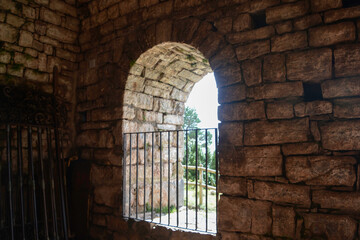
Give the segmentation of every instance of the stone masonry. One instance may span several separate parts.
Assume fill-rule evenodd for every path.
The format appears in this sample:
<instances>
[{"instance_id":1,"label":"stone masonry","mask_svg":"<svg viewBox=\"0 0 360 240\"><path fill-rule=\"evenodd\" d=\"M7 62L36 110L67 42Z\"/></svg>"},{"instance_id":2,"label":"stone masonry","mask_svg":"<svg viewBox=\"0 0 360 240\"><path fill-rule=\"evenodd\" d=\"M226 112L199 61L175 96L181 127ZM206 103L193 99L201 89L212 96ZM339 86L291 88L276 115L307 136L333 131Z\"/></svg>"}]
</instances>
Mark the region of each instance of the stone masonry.
<instances>
[{"instance_id":1,"label":"stone masonry","mask_svg":"<svg viewBox=\"0 0 360 240\"><path fill-rule=\"evenodd\" d=\"M58 66L60 70L58 94L67 101L70 114L68 144L83 159L91 161L91 192L89 196L89 235L91 239L213 239L215 236L176 231L122 218L122 140L122 133L142 129L174 129L182 125L182 107L193 84L207 72L214 71L219 92L220 174L219 188L222 193L218 211L218 239L360 239L360 169L359 165L360 147L360 46L359 42L360 16L360 5L354 1L342 0L191 0L18 0L0 0L0 81L9 84L27 84L51 92L53 67ZM175 63L171 69L169 63Z\"/></svg>"}]
</instances>

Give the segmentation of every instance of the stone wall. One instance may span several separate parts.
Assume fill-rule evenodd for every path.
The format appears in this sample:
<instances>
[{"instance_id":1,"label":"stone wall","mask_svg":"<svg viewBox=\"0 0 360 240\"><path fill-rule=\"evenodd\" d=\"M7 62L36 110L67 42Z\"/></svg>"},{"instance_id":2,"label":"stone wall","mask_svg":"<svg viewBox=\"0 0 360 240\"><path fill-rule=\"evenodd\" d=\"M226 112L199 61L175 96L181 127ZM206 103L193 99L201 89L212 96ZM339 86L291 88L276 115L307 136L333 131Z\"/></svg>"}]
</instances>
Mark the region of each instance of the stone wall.
<instances>
[{"instance_id":1,"label":"stone wall","mask_svg":"<svg viewBox=\"0 0 360 240\"><path fill-rule=\"evenodd\" d=\"M10 85L26 85L39 90L49 93L53 93L53 71L55 66L59 69L57 88L55 94L63 100L67 104L68 117L64 139L65 141L66 157L75 154L73 144L75 136L75 128L74 121L76 81L77 77L78 64L80 49L77 42L80 25L80 21L77 17L77 11L74 0L63 1L51 0L15 1L13 0L0 0L0 80L1 84Z\"/></svg>"},{"instance_id":2,"label":"stone wall","mask_svg":"<svg viewBox=\"0 0 360 240\"><path fill-rule=\"evenodd\" d=\"M50 92L54 65L60 69L58 94L67 101L70 114L68 139L70 148L74 136L81 158L92 161L89 233L93 239L162 239L183 239L185 233L171 231L161 228L152 229L150 224L127 222L122 219L122 134L125 128L124 120L131 118L125 110L128 98L124 99L130 69L141 55L156 45L166 42L185 43L199 50L209 62L215 74L219 90L220 148L220 186L221 196L218 218L218 231L223 239L267 239L286 238L309 239L359 239L359 161L360 95L359 79L360 46L358 42L360 8L353 1L327 0L184 0L82 0L74 1L40 0L26 1L0 0L0 81L9 84L28 84ZM74 130L72 118L75 104L77 131ZM166 98L151 91L152 98ZM166 88L161 94L172 94ZM207 235L198 238L212 238Z\"/></svg>"}]
</instances>

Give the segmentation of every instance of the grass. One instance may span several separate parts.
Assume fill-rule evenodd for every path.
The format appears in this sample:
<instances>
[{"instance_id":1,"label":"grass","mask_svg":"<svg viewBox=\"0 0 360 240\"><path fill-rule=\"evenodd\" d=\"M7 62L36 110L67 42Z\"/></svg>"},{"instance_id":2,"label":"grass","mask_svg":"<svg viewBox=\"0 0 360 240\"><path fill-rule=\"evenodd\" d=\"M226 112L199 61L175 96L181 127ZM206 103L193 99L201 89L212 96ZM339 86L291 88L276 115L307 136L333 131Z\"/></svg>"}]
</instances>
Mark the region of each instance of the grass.
<instances>
[{"instance_id":1,"label":"grass","mask_svg":"<svg viewBox=\"0 0 360 240\"><path fill-rule=\"evenodd\" d=\"M169 212L169 210L168 206L165 206L161 208L161 213L166 214ZM171 204L170 209L170 213L172 213L176 212L176 206L172 205ZM146 212L151 212L151 207L149 203L146 203ZM160 213L160 208L154 208L153 210L155 211L153 212Z\"/></svg>"},{"instance_id":2,"label":"grass","mask_svg":"<svg viewBox=\"0 0 360 240\"><path fill-rule=\"evenodd\" d=\"M191 209L195 209L196 201L195 186L190 186L189 184L188 189L188 197L189 195L188 207ZM212 194L213 190L208 190L208 211L216 211L216 194ZM203 204L200 205L199 194L200 193L198 193L198 209L205 210L206 210L206 192L204 188L203 191ZM184 204L186 207L186 184L184 187ZM199 192L199 188L198 186L198 192Z\"/></svg>"}]
</instances>

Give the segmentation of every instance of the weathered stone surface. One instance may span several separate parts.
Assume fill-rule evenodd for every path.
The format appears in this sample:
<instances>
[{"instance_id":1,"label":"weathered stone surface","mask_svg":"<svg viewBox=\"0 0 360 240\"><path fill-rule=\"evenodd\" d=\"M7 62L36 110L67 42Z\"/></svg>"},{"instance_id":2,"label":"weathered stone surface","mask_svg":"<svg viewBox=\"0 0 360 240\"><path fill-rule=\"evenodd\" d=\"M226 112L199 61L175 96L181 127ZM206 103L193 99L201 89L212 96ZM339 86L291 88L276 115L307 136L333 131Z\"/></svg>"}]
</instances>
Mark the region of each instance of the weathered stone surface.
<instances>
[{"instance_id":1,"label":"weathered stone surface","mask_svg":"<svg viewBox=\"0 0 360 240\"><path fill-rule=\"evenodd\" d=\"M23 54L17 52L15 53L14 62L17 64L22 64L26 67L28 68L37 69L38 67L38 60L35 58L29 57Z\"/></svg>"},{"instance_id":2,"label":"weathered stone surface","mask_svg":"<svg viewBox=\"0 0 360 240\"><path fill-rule=\"evenodd\" d=\"M285 81L286 70L285 67L285 56L283 55L277 54L275 55L269 55L265 57L264 56L263 71L263 78L264 82L281 82Z\"/></svg>"},{"instance_id":3,"label":"weathered stone surface","mask_svg":"<svg viewBox=\"0 0 360 240\"><path fill-rule=\"evenodd\" d=\"M288 33L286 32L291 32L293 28L292 23L291 21L287 21L285 22L276 24L275 27L277 33L279 34Z\"/></svg>"},{"instance_id":4,"label":"weathered stone surface","mask_svg":"<svg viewBox=\"0 0 360 240\"><path fill-rule=\"evenodd\" d=\"M308 119L298 119L294 120L288 120L272 122L264 121L258 121L249 123L245 123L245 130L244 145L257 145L276 144L281 143L302 142L308 140L309 128L309 123Z\"/></svg>"},{"instance_id":5,"label":"weathered stone surface","mask_svg":"<svg viewBox=\"0 0 360 240\"><path fill-rule=\"evenodd\" d=\"M262 101L258 101L254 102L249 102L251 103L243 102L239 103L225 104L221 105L218 109L219 120L222 121L232 121L243 120L260 119L264 119L265 117L265 111L264 102Z\"/></svg>"},{"instance_id":6,"label":"weathered stone surface","mask_svg":"<svg viewBox=\"0 0 360 240\"><path fill-rule=\"evenodd\" d=\"M289 33L282 35L278 35L272 38L271 41L271 51L274 52L280 52L301 48L305 48L307 45L307 33L303 31L294 33Z\"/></svg>"},{"instance_id":7,"label":"weathered stone surface","mask_svg":"<svg viewBox=\"0 0 360 240\"><path fill-rule=\"evenodd\" d=\"M256 85L262 82L262 64L261 60L257 59L258 60L251 60L243 62L242 67L243 74L244 80L247 86L251 86Z\"/></svg>"},{"instance_id":8,"label":"weathered stone surface","mask_svg":"<svg viewBox=\"0 0 360 240\"><path fill-rule=\"evenodd\" d=\"M286 170L286 176L292 183L296 183L304 181L308 184L313 185L310 183L318 183L314 185L339 185L352 186L356 180L356 176L352 165L356 163L355 159L351 157L323 156L310 156L306 157L301 156L297 157L288 157L285 164ZM329 174L332 177L328 177Z\"/></svg>"},{"instance_id":9,"label":"weathered stone surface","mask_svg":"<svg viewBox=\"0 0 360 240\"><path fill-rule=\"evenodd\" d=\"M74 43L77 37L77 34L74 32L67 29L55 26L54 26L47 28L46 34L48 37L53 38L62 42L67 43Z\"/></svg>"},{"instance_id":10,"label":"weathered stone surface","mask_svg":"<svg viewBox=\"0 0 360 240\"><path fill-rule=\"evenodd\" d=\"M322 83L321 86L324 99L325 98L333 98L340 97L355 96L360 95L360 81L356 78L345 78L343 79L333 80L329 80Z\"/></svg>"},{"instance_id":11,"label":"weathered stone surface","mask_svg":"<svg viewBox=\"0 0 360 240\"><path fill-rule=\"evenodd\" d=\"M233 23L233 31L235 32L239 32L253 28L252 27L252 19L250 15L251 14L241 14L237 16Z\"/></svg>"},{"instance_id":12,"label":"weathered stone surface","mask_svg":"<svg viewBox=\"0 0 360 240\"><path fill-rule=\"evenodd\" d=\"M273 26L267 26L265 27L260 28L253 30L244 32L236 33L231 34L227 36L227 40L232 44L242 44L255 41L256 40L266 39L269 38L275 34L275 31Z\"/></svg>"},{"instance_id":13,"label":"weathered stone surface","mask_svg":"<svg viewBox=\"0 0 360 240\"><path fill-rule=\"evenodd\" d=\"M9 52L5 51L0 51L0 62L6 64L10 62L11 56Z\"/></svg>"},{"instance_id":14,"label":"weathered stone surface","mask_svg":"<svg viewBox=\"0 0 360 240\"><path fill-rule=\"evenodd\" d=\"M219 205L219 215L218 229L228 231L232 231L249 232L257 234L265 234L271 232L271 203L268 202L256 201L246 199L230 197L223 196L220 200ZM239 216L235 218L233 216Z\"/></svg>"},{"instance_id":15,"label":"weathered stone surface","mask_svg":"<svg viewBox=\"0 0 360 240\"><path fill-rule=\"evenodd\" d=\"M11 25L18 28L24 24L25 22L25 20L24 19L12 14L8 13L7 16L6 22Z\"/></svg>"},{"instance_id":16,"label":"weathered stone surface","mask_svg":"<svg viewBox=\"0 0 360 240\"><path fill-rule=\"evenodd\" d=\"M334 117L341 118L360 118L360 98L352 98L350 99L338 99L334 100Z\"/></svg>"},{"instance_id":17,"label":"weathered stone surface","mask_svg":"<svg viewBox=\"0 0 360 240\"><path fill-rule=\"evenodd\" d=\"M47 73L41 73L37 71L30 69L26 69L24 74L25 78L38 82L40 82L47 83L49 79L49 74Z\"/></svg>"},{"instance_id":18,"label":"weathered stone surface","mask_svg":"<svg viewBox=\"0 0 360 240\"><path fill-rule=\"evenodd\" d=\"M278 6L266 9L266 22L270 24L271 23L278 22L278 21L290 19L299 17L305 15L308 11L309 6L308 5L306 1L300 1L295 3L285 4Z\"/></svg>"},{"instance_id":19,"label":"weathered stone surface","mask_svg":"<svg viewBox=\"0 0 360 240\"><path fill-rule=\"evenodd\" d=\"M293 118L294 114L293 110L293 106L291 103L285 102L277 102L273 103L268 103L266 109L266 114L268 119L286 119Z\"/></svg>"},{"instance_id":20,"label":"weathered stone surface","mask_svg":"<svg viewBox=\"0 0 360 240\"><path fill-rule=\"evenodd\" d=\"M356 75L360 74L360 68L358 67L360 63L360 44L354 44L352 45L347 45L339 47L338 48L334 50L335 68L335 75L336 77L340 77Z\"/></svg>"},{"instance_id":21,"label":"weathered stone surface","mask_svg":"<svg viewBox=\"0 0 360 240\"><path fill-rule=\"evenodd\" d=\"M303 94L303 86L301 82L285 82L283 83L273 83L265 84L261 86L258 86L251 88L248 89L247 97L256 99L257 100L262 99L283 98L295 96L302 96Z\"/></svg>"},{"instance_id":22,"label":"weathered stone surface","mask_svg":"<svg viewBox=\"0 0 360 240\"><path fill-rule=\"evenodd\" d=\"M231 102L244 100L246 97L246 86L242 84L238 84L234 85L231 85L233 86L219 88L218 99L219 103L221 104Z\"/></svg>"},{"instance_id":23,"label":"weathered stone surface","mask_svg":"<svg viewBox=\"0 0 360 240\"><path fill-rule=\"evenodd\" d=\"M310 207L311 202L310 197L310 187L304 186L285 184L266 182L255 181L253 184L248 185L248 194L249 198L253 198L262 200L266 200L279 203L283 203L287 204L289 203L305 207Z\"/></svg>"},{"instance_id":24,"label":"weathered stone surface","mask_svg":"<svg viewBox=\"0 0 360 240\"><path fill-rule=\"evenodd\" d=\"M325 1L319 0L312 0L311 3L311 8L313 12L319 12L335 8L339 8L342 7L342 1L340 0L329 0Z\"/></svg>"},{"instance_id":25,"label":"weathered stone surface","mask_svg":"<svg viewBox=\"0 0 360 240\"><path fill-rule=\"evenodd\" d=\"M242 82L242 78L240 66L238 64L234 64L232 65L228 65L224 67L219 68L214 71L214 74L218 88L220 89L220 88L225 86L230 85L237 83Z\"/></svg>"},{"instance_id":26,"label":"weathered stone surface","mask_svg":"<svg viewBox=\"0 0 360 240\"><path fill-rule=\"evenodd\" d=\"M320 15L321 14L315 14L311 15L308 15L303 17L299 19L294 20L294 30L304 30L310 28L310 27L318 25L322 23L322 19Z\"/></svg>"},{"instance_id":27,"label":"weathered stone surface","mask_svg":"<svg viewBox=\"0 0 360 240\"><path fill-rule=\"evenodd\" d=\"M327 101L313 101L311 102L305 102L299 103L294 106L295 114L295 115L299 117L310 116L326 114L331 114L332 112L332 103Z\"/></svg>"},{"instance_id":28,"label":"weathered stone surface","mask_svg":"<svg viewBox=\"0 0 360 240\"><path fill-rule=\"evenodd\" d=\"M344 212L352 214L358 214L360 211L360 195L359 193L351 192L335 192L323 190L318 190L320 191L315 191L314 190L312 199L315 204L320 204L320 207L323 208L335 209L341 212Z\"/></svg>"},{"instance_id":29,"label":"weathered stone surface","mask_svg":"<svg viewBox=\"0 0 360 240\"><path fill-rule=\"evenodd\" d=\"M311 28L309 31L309 45L314 47L318 47L331 45L336 44L342 42L350 41L354 41L356 36L356 29L354 23L350 22L345 22L343 23L335 24L333 25L323 26L315 28Z\"/></svg>"},{"instance_id":30,"label":"weathered stone surface","mask_svg":"<svg viewBox=\"0 0 360 240\"><path fill-rule=\"evenodd\" d=\"M277 176L282 174L282 157L280 153L280 146L272 146L270 147L225 147L220 155L220 170L221 174L232 176Z\"/></svg>"},{"instance_id":31,"label":"weathered stone surface","mask_svg":"<svg viewBox=\"0 0 360 240\"><path fill-rule=\"evenodd\" d=\"M266 41L261 41L238 47L236 50L237 57L239 61L245 60L248 59L252 59L262 55L264 55L270 52L270 40L264 40Z\"/></svg>"},{"instance_id":32,"label":"weathered stone surface","mask_svg":"<svg viewBox=\"0 0 360 240\"><path fill-rule=\"evenodd\" d=\"M272 232L274 236L283 237L293 238L295 233L295 212L293 208L289 207L284 207L273 205L272 210L273 221L272 228Z\"/></svg>"},{"instance_id":33,"label":"weathered stone surface","mask_svg":"<svg viewBox=\"0 0 360 240\"><path fill-rule=\"evenodd\" d=\"M226 123L222 122L219 126L219 138L220 144L228 145L241 146L243 145L243 123Z\"/></svg>"},{"instance_id":34,"label":"weathered stone surface","mask_svg":"<svg viewBox=\"0 0 360 240\"><path fill-rule=\"evenodd\" d=\"M320 126L322 141L324 149L333 150L356 150L360 149L360 121L354 120L350 121L343 122L345 121L330 122Z\"/></svg>"},{"instance_id":35,"label":"weathered stone surface","mask_svg":"<svg viewBox=\"0 0 360 240\"><path fill-rule=\"evenodd\" d=\"M50 4L49 5L50 9L58 11L72 16L75 17L77 16L76 9L76 8L70 5L63 1L57 0L50 0Z\"/></svg>"},{"instance_id":36,"label":"weathered stone surface","mask_svg":"<svg viewBox=\"0 0 360 240\"><path fill-rule=\"evenodd\" d=\"M0 24L0 41L3 41L13 43L16 41L18 32L17 29L7 24L1 23Z\"/></svg>"},{"instance_id":37,"label":"weathered stone surface","mask_svg":"<svg viewBox=\"0 0 360 240\"><path fill-rule=\"evenodd\" d=\"M284 155L286 156L291 155L306 155L317 154L319 151L319 145L316 143L310 142L308 143L302 143L286 144L282 146L282 150Z\"/></svg>"},{"instance_id":38,"label":"weathered stone surface","mask_svg":"<svg viewBox=\"0 0 360 240\"><path fill-rule=\"evenodd\" d=\"M152 110L153 108L153 97L149 95L145 94L127 91L125 91L124 96L124 104L126 104L134 106L134 107L148 110Z\"/></svg>"},{"instance_id":39,"label":"weathered stone surface","mask_svg":"<svg viewBox=\"0 0 360 240\"><path fill-rule=\"evenodd\" d=\"M227 195L238 196L246 196L247 192L247 183L246 178L230 177L225 176L221 176L220 179L218 189L219 187L219 192Z\"/></svg>"},{"instance_id":40,"label":"weathered stone surface","mask_svg":"<svg viewBox=\"0 0 360 240\"><path fill-rule=\"evenodd\" d=\"M46 8L42 7L40 10L40 19L46 22L48 22L56 25L60 25L61 23L61 16L50 10Z\"/></svg>"},{"instance_id":41,"label":"weathered stone surface","mask_svg":"<svg viewBox=\"0 0 360 240\"><path fill-rule=\"evenodd\" d=\"M325 23L329 23L337 21L343 19L355 18L360 16L360 7L358 6L354 7L348 8L344 8L336 10L329 11L324 14L324 21Z\"/></svg>"},{"instance_id":42,"label":"weathered stone surface","mask_svg":"<svg viewBox=\"0 0 360 240\"><path fill-rule=\"evenodd\" d=\"M357 228L357 224L355 220L347 216L332 215L318 214L304 214L304 224L306 236L312 238L316 238L322 236L326 236L326 239L333 239L331 240L340 239L353 239L355 236Z\"/></svg>"},{"instance_id":43,"label":"weathered stone surface","mask_svg":"<svg viewBox=\"0 0 360 240\"><path fill-rule=\"evenodd\" d=\"M121 204L121 186L117 185L114 185L110 186L99 186L94 188L94 202L100 205L105 205L111 207L119 207Z\"/></svg>"},{"instance_id":44,"label":"weathered stone surface","mask_svg":"<svg viewBox=\"0 0 360 240\"><path fill-rule=\"evenodd\" d=\"M299 80L307 82L317 82L322 80L331 78L332 70L332 53L331 49L318 49L289 54L286 61L287 71L287 76L289 80Z\"/></svg>"}]
</instances>

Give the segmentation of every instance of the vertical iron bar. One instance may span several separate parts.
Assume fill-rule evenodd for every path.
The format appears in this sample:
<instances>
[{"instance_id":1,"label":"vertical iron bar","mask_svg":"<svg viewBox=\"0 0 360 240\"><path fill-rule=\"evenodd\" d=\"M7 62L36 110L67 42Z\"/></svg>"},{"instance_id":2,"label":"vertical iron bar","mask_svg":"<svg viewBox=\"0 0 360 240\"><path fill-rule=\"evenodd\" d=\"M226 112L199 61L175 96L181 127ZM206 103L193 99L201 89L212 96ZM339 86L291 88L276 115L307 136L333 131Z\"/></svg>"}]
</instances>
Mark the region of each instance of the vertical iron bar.
<instances>
[{"instance_id":1,"label":"vertical iron bar","mask_svg":"<svg viewBox=\"0 0 360 240\"><path fill-rule=\"evenodd\" d=\"M208 129L205 129L205 162L206 160L205 165L206 170L205 172L206 176L205 177L205 182L206 186L205 190L206 200L206 219L205 217L206 225L206 231L208 231L208 138L207 140L208 134Z\"/></svg>"},{"instance_id":2,"label":"vertical iron bar","mask_svg":"<svg viewBox=\"0 0 360 240\"><path fill-rule=\"evenodd\" d=\"M136 219L138 219L138 174L139 158L139 133L137 133L136 136L136 200L135 204L136 210Z\"/></svg>"},{"instance_id":3,"label":"vertical iron bar","mask_svg":"<svg viewBox=\"0 0 360 240\"><path fill-rule=\"evenodd\" d=\"M132 135L130 132L130 137L129 142L130 140L129 147L129 217L131 217L131 172L132 156ZM125 161L126 163L126 158Z\"/></svg>"},{"instance_id":4,"label":"vertical iron bar","mask_svg":"<svg viewBox=\"0 0 360 240\"><path fill-rule=\"evenodd\" d=\"M18 151L17 156L18 164L18 168L19 180L18 178L19 184L20 201L21 215L21 225L22 235L22 239L25 239L26 234L25 231L25 221L24 206L24 202L23 183L23 164L22 145L22 141L21 126L19 125L17 125L17 149Z\"/></svg>"},{"instance_id":5,"label":"vertical iron bar","mask_svg":"<svg viewBox=\"0 0 360 240\"><path fill-rule=\"evenodd\" d=\"M12 162L11 145L11 141L10 136L11 132L10 125L7 125L7 131L6 135L7 141L7 152L8 172L8 184L9 202L9 206L10 226L10 235L12 240L14 240L14 232L13 211L12 188Z\"/></svg>"},{"instance_id":6,"label":"vertical iron bar","mask_svg":"<svg viewBox=\"0 0 360 240\"><path fill-rule=\"evenodd\" d=\"M34 227L34 231L35 239L39 239L38 230L38 226L37 207L36 191L35 180L35 175L33 157L32 138L32 128L30 125L28 128L28 156L30 169L28 170L31 170L31 179L32 191L33 203L33 207ZM64 218L66 217L64 216L63 216Z\"/></svg>"},{"instance_id":7,"label":"vertical iron bar","mask_svg":"<svg viewBox=\"0 0 360 240\"><path fill-rule=\"evenodd\" d=\"M55 195L55 188L54 177L53 173L54 169L53 162L52 147L51 138L52 140L51 133L51 128L49 131L49 128L46 128L47 137L48 153L50 168L49 166L49 171L51 190L50 198L51 196L52 213L53 221L53 235L54 239L58 239L58 234L57 217L57 213Z\"/></svg>"},{"instance_id":8,"label":"vertical iron bar","mask_svg":"<svg viewBox=\"0 0 360 240\"><path fill-rule=\"evenodd\" d=\"M188 173L188 152L189 154L188 147L188 130L186 130L186 228L188 228L188 198L189 200L188 193L188 180L189 182Z\"/></svg>"},{"instance_id":9,"label":"vertical iron bar","mask_svg":"<svg viewBox=\"0 0 360 240\"><path fill-rule=\"evenodd\" d=\"M218 133L216 128L215 130L215 155L216 165L215 170L216 168L216 216L218 216L218 202L219 198L218 185Z\"/></svg>"},{"instance_id":10,"label":"vertical iron bar","mask_svg":"<svg viewBox=\"0 0 360 240\"><path fill-rule=\"evenodd\" d=\"M176 144L176 196L177 214L177 226L179 226L179 175L179 167L178 163L179 161L179 131L176 131L177 135Z\"/></svg>"},{"instance_id":11,"label":"vertical iron bar","mask_svg":"<svg viewBox=\"0 0 360 240\"><path fill-rule=\"evenodd\" d=\"M195 219L195 230L197 230L198 222L198 187L198 129L196 129L195 132L195 152L195 187L195 212L196 210Z\"/></svg>"},{"instance_id":12,"label":"vertical iron bar","mask_svg":"<svg viewBox=\"0 0 360 240\"><path fill-rule=\"evenodd\" d=\"M43 203L44 219L44 228L46 240L49 240L48 226L47 217L47 211L46 196L45 181L44 170L43 159L42 150L43 152L42 145L42 130L41 128L37 128L38 134L38 151L40 164L41 178L42 195L43 199Z\"/></svg>"},{"instance_id":13,"label":"vertical iron bar","mask_svg":"<svg viewBox=\"0 0 360 240\"><path fill-rule=\"evenodd\" d=\"M68 234L67 237L67 239L69 234L70 236L71 229L70 231L69 220L69 211L68 206L67 183L66 167L66 163L63 154L63 132L59 133L60 149L60 163L63 180L64 198L65 207L66 219L66 225Z\"/></svg>"},{"instance_id":14,"label":"vertical iron bar","mask_svg":"<svg viewBox=\"0 0 360 240\"><path fill-rule=\"evenodd\" d=\"M151 221L153 221L153 207L154 191L154 132L152 132L152 175L151 180L152 178L152 184L151 182L152 186L152 191L151 198L152 196L151 203Z\"/></svg>"},{"instance_id":15,"label":"vertical iron bar","mask_svg":"<svg viewBox=\"0 0 360 240\"><path fill-rule=\"evenodd\" d=\"M126 205L126 200L125 202L127 192L126 191L126 134L123 134L123 159L122 163L123 179L123 204L122 206L123 216L126 217L125 213Z\"/></svg>"},{"instance_id":16,"label":"vertical iron bar","mask_svg":"<svg viewBox=\"0 0 360 240\"><path fill-rule=\"evenodd\" d=\"M146 209L146 134L144 131L144 206L143 204L144 208L143 212L144 214L144 219L145 221Z\"/></svg>"},{"instance_id":17,"label":"vertical iron bar","mask_svg":"<svg viewBox=\"0 0 360 240\"><path fill-rule=\"evenodd\" d=\"M168 131L168 225L170 225L170 176L171 178L170 173L170 164L171 166L170 159L170 131Z\"/></svg>"},{"instance_id":18,"label":"vertical iron bar","mask_svg":"<svg viewBox=\"0 0 360 240\"><path fill-rule=\"evenodd\" d=\"M55 140L55 145L56 159L58 166L58 173L60 192L61 208L62 220L64 235L64 239L67 240L68 238L67 221L65 201L64 185L64 181L63 177L64 177L63 173L64 169L63 168L62 163L59 157L60 156L59 141L59 134L58 129L56 126L54 130Z\"/></svg>"},{"instance_id":19,"label":"vertical iron bar","mask_svg":"<svg viewBox=\"0 0 360 240\"><path fill-rule=\"evenodd\" d=\"M160 134L160 217L159 221L161 224L162 210L162 132L158 133Z\"/></svg>"}]
</instances>

